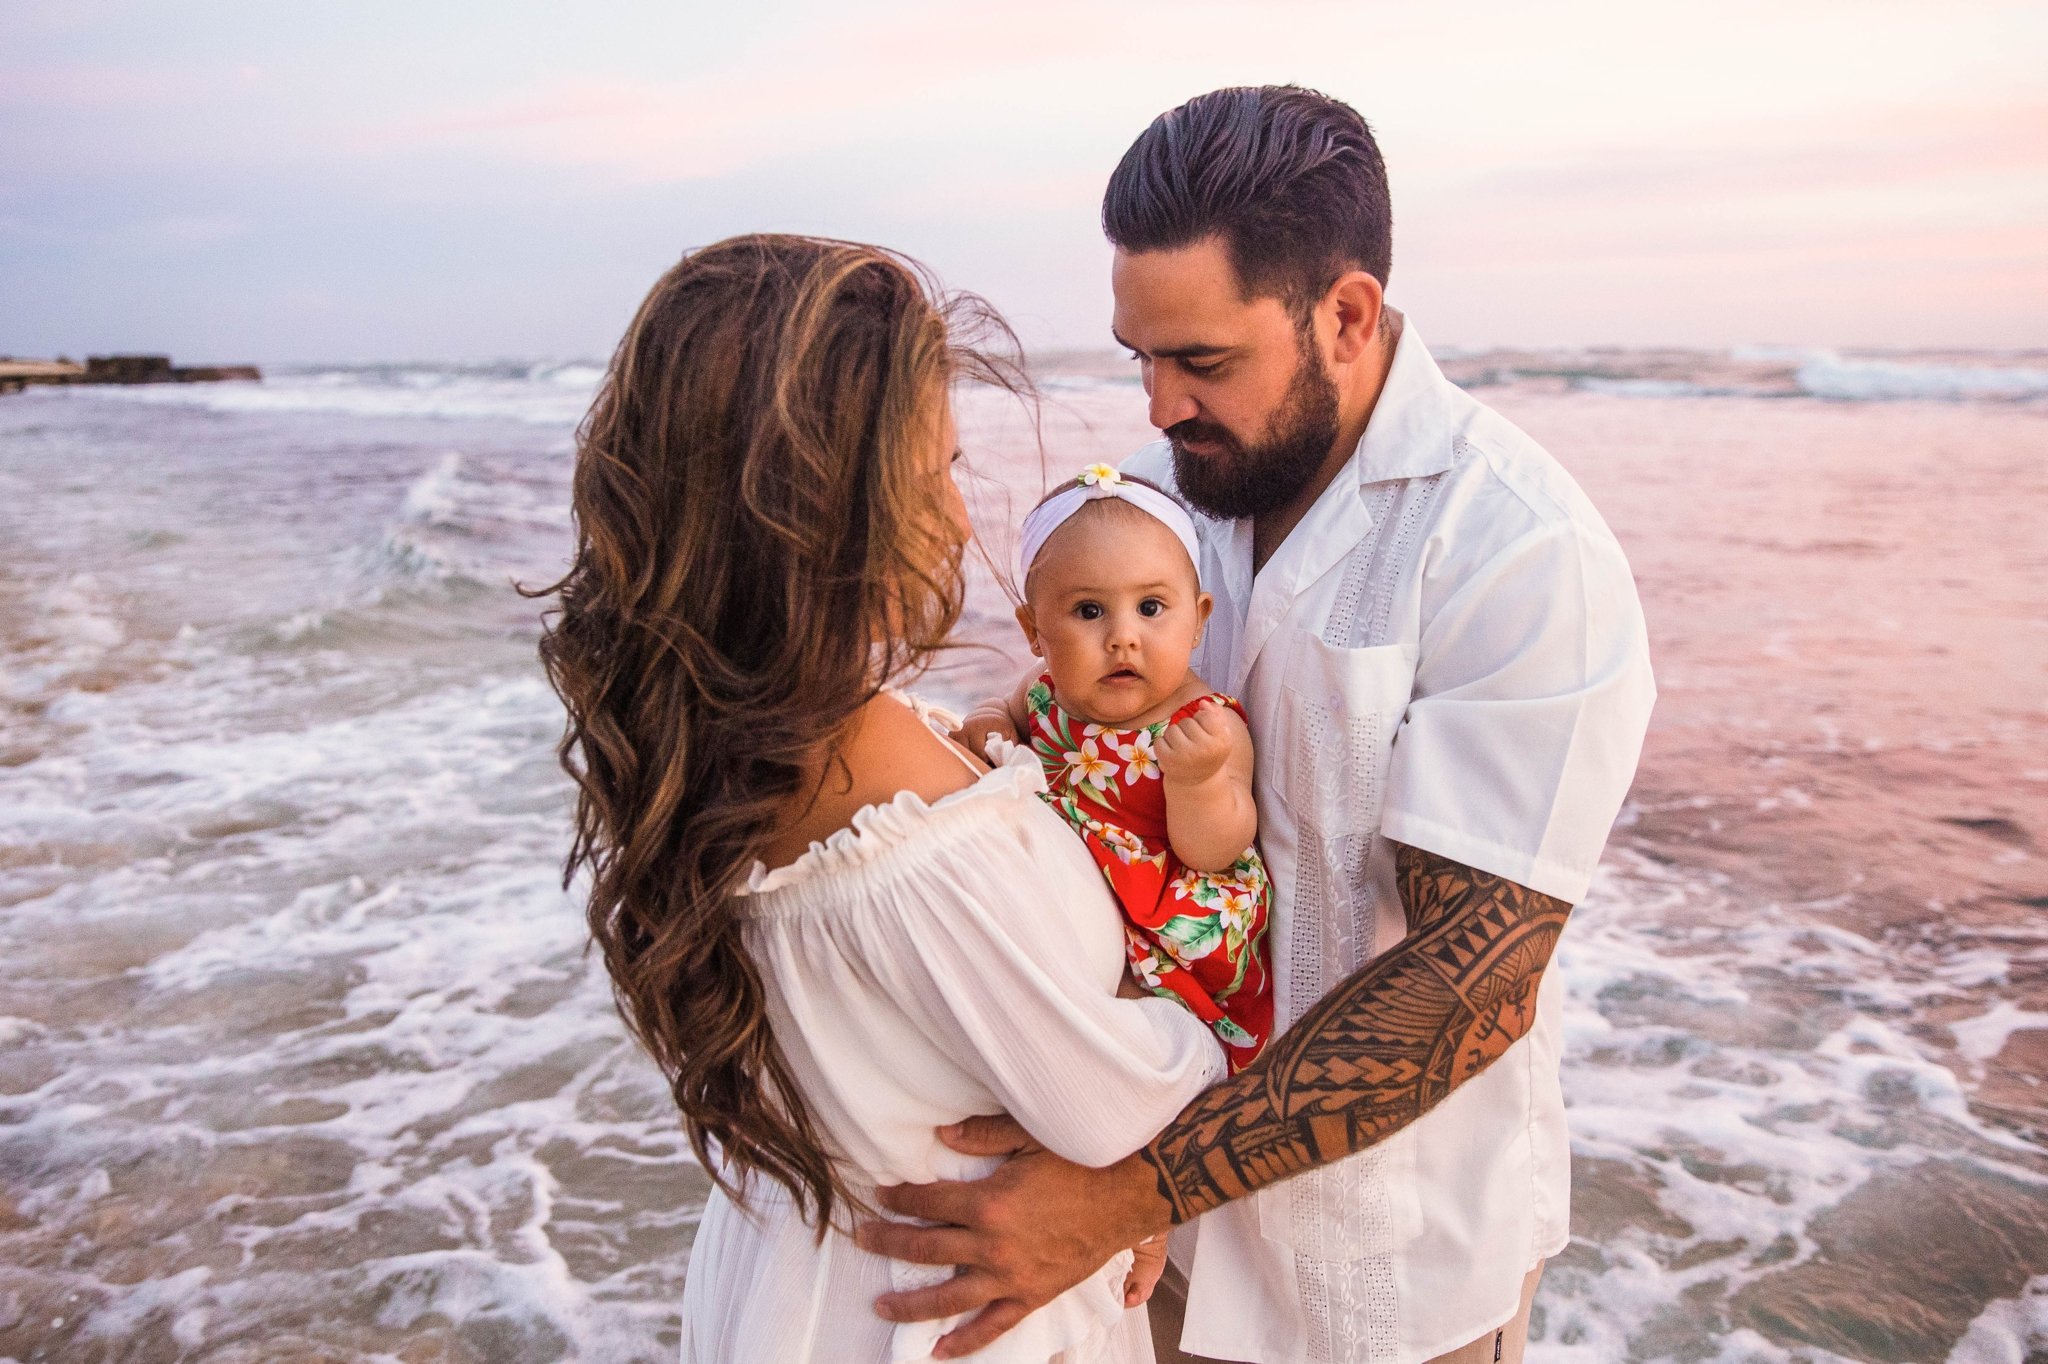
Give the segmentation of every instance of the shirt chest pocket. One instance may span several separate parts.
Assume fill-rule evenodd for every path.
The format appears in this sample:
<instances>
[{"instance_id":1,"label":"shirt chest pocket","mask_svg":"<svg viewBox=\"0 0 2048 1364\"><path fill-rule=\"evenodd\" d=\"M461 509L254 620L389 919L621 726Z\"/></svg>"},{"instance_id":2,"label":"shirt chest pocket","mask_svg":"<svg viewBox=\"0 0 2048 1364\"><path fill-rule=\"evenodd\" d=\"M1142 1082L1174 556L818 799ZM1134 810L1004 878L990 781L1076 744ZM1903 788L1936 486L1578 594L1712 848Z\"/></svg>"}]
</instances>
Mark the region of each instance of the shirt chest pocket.
<instances>
[{"instance_id":1,"label":"shirt chest pocket","mask_svg":"<svg viewBox=\"0 0 2048 1364\"><path fill-rule=\"evenodd\" d=\"M1323 838L1376 829L1385 787L1388 755L1413 689L1417 652L1405 644L1363 648L1333 647L1308 630L1289 631L1283 680L1291 716L1276 786L1297 821Z\"/></svg>"}]
</instances>

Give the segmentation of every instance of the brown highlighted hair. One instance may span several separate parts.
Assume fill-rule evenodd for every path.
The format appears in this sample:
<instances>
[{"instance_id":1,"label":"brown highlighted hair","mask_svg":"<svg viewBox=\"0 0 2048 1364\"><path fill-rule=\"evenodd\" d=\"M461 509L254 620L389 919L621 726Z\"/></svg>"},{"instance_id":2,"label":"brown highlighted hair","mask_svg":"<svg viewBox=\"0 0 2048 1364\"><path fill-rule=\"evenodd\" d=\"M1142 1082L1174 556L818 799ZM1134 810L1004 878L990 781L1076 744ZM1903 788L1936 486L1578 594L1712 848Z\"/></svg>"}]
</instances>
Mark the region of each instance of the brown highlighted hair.
<instances>
[{"instance_id":1,"label":"brown highlighted hair","mask_svg":"<svg viewBox=\"0 0 2048 1364\"><path fill-rule=\"evenodd\" d=\"M1385 286L1391 270L1391 206L1384 161L1368 124L1349 104L1300 86L1222 88L1196 97L1156 118L1129 148L1112 174L1103 199L1102 226L1111 244L1131 252L1179 249L1220 233L1246 298L1280 297L1299 318L1349 269L1364 269Z\"/></svg>"},{"instance_id":2,"label":"brown highlighted hair","mask_svg":"<svg viewBox=\"0 0 2048 1364\"><path fill-rule=\"evenodd\" d=\"M964 537L933 480L947 477L933 450L950 381L972 377L1023 390L1009 328L973 295L944 295L916 263L873 246L793 236L753 234L692 251L655 284L626 332L579 434L572 492L576 548L567 576L540 592L558 595L540 641L541 660L569 715L559 755L575 782L574 836L563 880L589 875L588 920L626 1023L666 1076L700 1163L737 1200L756 1174L786 1187L820 1233L849 1196L771 1032L760 977L743 945L732 896L779 821L804 806L850 719L888 683L918 672L942 646L962 607Z\"/></svg>"}]
</instances>

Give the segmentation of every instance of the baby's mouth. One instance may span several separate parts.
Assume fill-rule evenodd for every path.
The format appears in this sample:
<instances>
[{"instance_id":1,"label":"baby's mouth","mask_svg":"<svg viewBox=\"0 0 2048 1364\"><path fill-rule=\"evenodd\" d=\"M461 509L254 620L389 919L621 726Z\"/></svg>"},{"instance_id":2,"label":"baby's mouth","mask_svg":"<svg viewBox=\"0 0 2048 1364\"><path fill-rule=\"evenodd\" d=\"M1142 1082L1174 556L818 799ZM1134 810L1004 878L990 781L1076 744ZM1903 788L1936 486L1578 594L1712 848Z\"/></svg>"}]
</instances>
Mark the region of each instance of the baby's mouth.
<instances>
[{"instance_id":1,"label":"baby's mouth","mask_svg":"<svg viewBox=\"0 0 2048 1364\"><path fill-rule=\"evenodd\" d=\"M1103 681L1133 681L1142 680L1142 675L1132 668L1124 667L1110 672L1104 677Z\"/></svg>"}]
</instances>

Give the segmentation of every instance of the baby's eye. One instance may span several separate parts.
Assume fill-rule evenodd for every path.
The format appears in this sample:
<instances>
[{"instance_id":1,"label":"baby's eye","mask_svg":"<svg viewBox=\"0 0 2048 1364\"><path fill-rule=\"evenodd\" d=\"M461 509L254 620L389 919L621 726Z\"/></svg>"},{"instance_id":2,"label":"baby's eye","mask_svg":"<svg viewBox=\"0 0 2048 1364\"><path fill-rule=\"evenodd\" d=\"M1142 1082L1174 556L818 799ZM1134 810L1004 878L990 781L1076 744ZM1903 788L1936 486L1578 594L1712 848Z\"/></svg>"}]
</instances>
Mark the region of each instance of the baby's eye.
<instances>
[{"instance_id":1,"label":"baby's eye","mask_svg":"<svg viewBox=\"0 0 2048 1364\"><path fill-rule=\"evenodd\" d=\"M1098 619L1103 615L1103 609L1100 604L1093 602L1082 602L1075 607L1075 613L1081 620L1092 621Z\"/></svg>"},{"instance_id":2,"label":"baby's eye","mask_svg":"<svg viewBox=\"0 0 2048 1364\"><path fill-rule=\"evenodd\" d=\"M1166 608L1166 604L1159 598L1147 598L1139 604L1138 609L1141 616L1150 617L1155 617L1161 614Z\"/></svg>"}]
</instances>

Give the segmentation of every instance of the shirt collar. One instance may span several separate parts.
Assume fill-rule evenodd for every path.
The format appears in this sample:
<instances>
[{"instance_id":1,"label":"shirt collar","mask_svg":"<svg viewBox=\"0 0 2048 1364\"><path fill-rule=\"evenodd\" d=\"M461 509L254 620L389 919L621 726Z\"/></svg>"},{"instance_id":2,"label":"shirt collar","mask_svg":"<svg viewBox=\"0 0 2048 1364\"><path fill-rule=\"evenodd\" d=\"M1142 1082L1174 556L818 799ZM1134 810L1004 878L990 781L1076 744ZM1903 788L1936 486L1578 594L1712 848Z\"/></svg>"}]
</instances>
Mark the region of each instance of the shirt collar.
<instances>
[{"instance_id":1,"label":"shirt collar","mask_svg":"<svg viewBox=\"0 0 2048 1364\"><path fill-rule=\"evenodd\" d=\"M1218 519L1197 513L1198 537L1213 553L1204 563L1204 584L1247 613L1256 591L1272 595L1280 610L1298 582L1310 581L1365 534L1372 522L1365 510L1364 490L1373 483L1434 475L1451 468L1461 390L1450 384L1433 360L1413 323L1404 319L1386 379L1358 448L1255 580L1251 567L1254 527L1252 518ZM1236 666L1228 675L1238 687L1272 623L1248 619ZM1313 542L1317 557L1313 566L1300 563Z\"/></svg>"},{"instance_id":2,"label":"shirt collar","mask_svg":"<svg viewBox=\"0 0 2048 1364\"><path fill-rule=\"evenodd\" d=\"M1441 373L1414 324L1404 317L1387 376L1353 458L1340 476L1361 487L1378 482L1430 476L1447 470L1453 463L1454 424L1452 398L1458 392Z\"/></svg>"}]
</instances>

